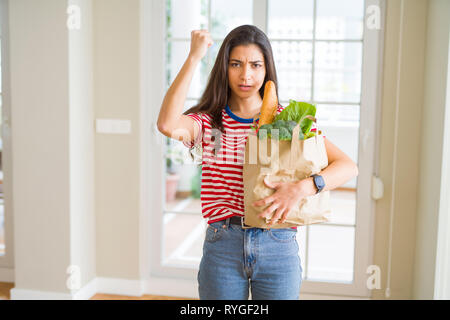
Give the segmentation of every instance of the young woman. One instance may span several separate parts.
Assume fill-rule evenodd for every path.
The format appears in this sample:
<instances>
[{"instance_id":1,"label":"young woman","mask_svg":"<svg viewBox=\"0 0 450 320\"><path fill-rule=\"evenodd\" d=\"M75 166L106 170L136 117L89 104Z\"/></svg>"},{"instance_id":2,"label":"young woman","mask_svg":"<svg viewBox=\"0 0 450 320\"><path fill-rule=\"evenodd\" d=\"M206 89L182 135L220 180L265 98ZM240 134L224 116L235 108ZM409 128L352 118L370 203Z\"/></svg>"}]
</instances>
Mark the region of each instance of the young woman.
<instances>
[{"instance_id":1,"label":"young woman","mask_svg":"<svg viewBox=\"0 0 450 320\"><path fill-rule=\"evenodd\" d=\"M271 80L278 86L272 48L266 35L255 26L243 25L231 31L223 41L200 103L182 114L182 110L195 69L213 42L207 30L196 30L191 32L191 45L188 57L164 98L158 118L158 128L164 135L182 141L187 147L202 146L202 182L201 191L202 213L208 223L198 277L200 299L248 299L250 290L253 299L299 299L302 274L295 228L270 229L244 228L242 218L244 214L242 169L246 138L253 122L261 107L266 81ZM255 203L260 206L271 204L260 216L268 216L275 212L272 220L284 221L288 212L300 202L302 198L315 194L322 187L322 191L334 189L358 175L358 168L352 160L328 140L324 138L329 164L320 174L325 182L325 187L316 184L312 177L293 183L265 183L275 190L274 194ZM279 105L278 112L283 109Z\"/></svg>"}]
</instances>

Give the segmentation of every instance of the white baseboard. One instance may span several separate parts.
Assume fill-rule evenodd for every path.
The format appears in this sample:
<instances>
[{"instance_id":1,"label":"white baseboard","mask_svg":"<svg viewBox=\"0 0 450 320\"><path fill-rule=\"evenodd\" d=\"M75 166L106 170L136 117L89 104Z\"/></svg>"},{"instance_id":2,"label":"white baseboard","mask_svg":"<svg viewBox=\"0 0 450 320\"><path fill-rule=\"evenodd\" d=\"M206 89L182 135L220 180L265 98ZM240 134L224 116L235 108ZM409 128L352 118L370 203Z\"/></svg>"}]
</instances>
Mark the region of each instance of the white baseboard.
<instances>
[{"instance_id":1,"label":"white baseboard","mask_svg":"<svg viewBox=\"0 0 450 320\"><path fill-rule=\"evenodd\" d=\"M96 294L97 287L96 283L97 279L95 278L79 290L72 290L72 292L62 293L64 292L57 292L34 290L28 289L14 288L10 290L11 300L87 300Z\"/></svg>"},{"instance_id":2,"label":"white baseboard","mask_svg":"<svg viewBox=\"0 0 450 320\"><path fill-rule=\"evenodd\" d=\"M107 278L97 277L97 288L96 293L113 294L139 297L143 295L145 291L145 281L139 280L134 280L114 278Z\"/></svg>"},{"instance_id":3,"label":"white baseboard","mask_svg":"<svg viewBox=\"0 0 450 320\"><path fill-rule=\"evenodd\" d=\"M98 277L93 279L79 290L73 290L67 293L35 290L15 288L11 289L10 293L11 295L11 300L88 300L98 293L113 294L141 297L143 293L144 283L145 282L138 280L119 279Z\"/></svg>"},{"instance_id":4,"label":"white baseboard","mask_svg":"<svg viewBox=\"0 0 450 320\"><path fill-rule=\"evenodd\" d=\"M150 277L145 280L133 280L114 278L109 278L97 277L92 285L96 289L85 289L86 286L81 289L84 293L77 296L82 299L89 299L97 293L106 294L111 294L129 296L140 297L145 294L152 295L193 298L198 298L197 281L191 280L156 277Z\"/></svg>"},{"instance_id":5,"label":"white baseboard","mask_svg":"<svg viewBox=\"0 0 450 320\"><path fill-rule=\"evenodd\" d=\"M98 283L98 278L94 278L86 285L77 291L72 293L72 299L75 300L88 300L92 297L97 293Z\"/></svg>"}]
</instances>

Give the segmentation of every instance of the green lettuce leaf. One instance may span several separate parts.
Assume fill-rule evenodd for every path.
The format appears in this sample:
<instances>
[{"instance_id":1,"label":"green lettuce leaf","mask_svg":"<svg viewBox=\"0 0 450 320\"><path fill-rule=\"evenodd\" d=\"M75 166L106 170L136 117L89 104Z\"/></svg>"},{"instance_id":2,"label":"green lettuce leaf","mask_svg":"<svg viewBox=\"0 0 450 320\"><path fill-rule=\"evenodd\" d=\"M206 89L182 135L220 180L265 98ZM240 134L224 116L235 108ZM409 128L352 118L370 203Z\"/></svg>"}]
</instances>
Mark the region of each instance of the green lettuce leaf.
<instances>
[{"instance_id":1,"label":"green lettuce leaf","mask_svg":"<svg viewBox=\"0 0 450 320\"><path fill-rule=\"evenodd\" d=\"M313 121L304 117L309 115L315 118L316 110L316 106L305 102L298 102L291 99L288 106L280 113L276 116L273 122L280 120L290 121L294 121L300 124L303 134L309 133L311 129Z\"/></svg>"}]
</instances>

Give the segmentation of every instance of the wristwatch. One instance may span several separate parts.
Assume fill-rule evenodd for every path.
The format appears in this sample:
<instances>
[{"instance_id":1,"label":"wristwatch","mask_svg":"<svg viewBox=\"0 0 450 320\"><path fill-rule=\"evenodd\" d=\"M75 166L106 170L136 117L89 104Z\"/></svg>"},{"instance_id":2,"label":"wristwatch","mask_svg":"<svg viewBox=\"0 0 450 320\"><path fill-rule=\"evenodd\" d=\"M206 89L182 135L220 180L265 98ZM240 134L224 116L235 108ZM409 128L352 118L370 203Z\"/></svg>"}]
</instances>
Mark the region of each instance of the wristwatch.
<instances>
[{"instance_id":1,"label":"wristwatch","mask_svg":"<svg viewBox=\"0 0 450 320\"><path fill-rule=\"evenodd\" d=\"M322 176L315 174L311 176L313 179L315 185L317 189L317 190L316 194L322 191L325 186L325 182Z\"/></svg>"}]
</instances>

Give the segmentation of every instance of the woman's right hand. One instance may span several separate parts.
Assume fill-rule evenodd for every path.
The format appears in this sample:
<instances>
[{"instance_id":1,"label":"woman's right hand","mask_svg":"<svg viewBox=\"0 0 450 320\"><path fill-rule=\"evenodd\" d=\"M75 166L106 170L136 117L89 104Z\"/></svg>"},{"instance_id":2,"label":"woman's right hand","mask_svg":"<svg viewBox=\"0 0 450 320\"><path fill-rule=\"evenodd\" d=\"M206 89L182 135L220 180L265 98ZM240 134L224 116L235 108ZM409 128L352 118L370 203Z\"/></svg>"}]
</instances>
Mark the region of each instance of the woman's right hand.
<instances>
[{"instance_id":1,"label":"woman's right hand","mask_svg":"<svg viewBox=\"0 0 450 320\"><path fill-rule=\"evenodd\" d=\"M208 48L212 46L213 42L212 38L210 34L207 30L193 30L191 33L191 44L189 56L190 56L196 59L201 60L206 54Z\"/></svg>"}]
</instances>

